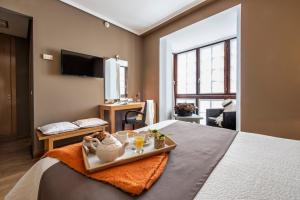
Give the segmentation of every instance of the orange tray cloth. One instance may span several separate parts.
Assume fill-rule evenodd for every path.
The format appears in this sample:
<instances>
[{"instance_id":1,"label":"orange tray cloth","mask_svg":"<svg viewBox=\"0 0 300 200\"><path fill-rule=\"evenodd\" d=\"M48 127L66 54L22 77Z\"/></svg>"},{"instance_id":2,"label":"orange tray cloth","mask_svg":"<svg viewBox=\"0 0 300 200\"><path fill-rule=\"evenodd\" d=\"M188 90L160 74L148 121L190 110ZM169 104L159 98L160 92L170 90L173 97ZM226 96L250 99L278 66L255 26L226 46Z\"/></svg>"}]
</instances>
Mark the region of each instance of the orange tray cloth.
<instances>
[{"instance_id":1,"label":"orange tray cloth","mask_svg":"<svg viewBox=\"0 0 300 200\"><path fill-rule=\"evenodd\" d=\"M71 168L80 173L86 176L99 181L103 181L134 195L140 195L144 190L148 189L153 185L163 172L166 166L168 159L168 154L164 153L159 155L154 156L130 163L118 166L104 170L92 173L87 173L85 169L83 160L82 151L82 143L78 143L64 147L55 149L46 153L43 157L50 157L55 158L59 160Z\"/></svg>"}]
</instances>

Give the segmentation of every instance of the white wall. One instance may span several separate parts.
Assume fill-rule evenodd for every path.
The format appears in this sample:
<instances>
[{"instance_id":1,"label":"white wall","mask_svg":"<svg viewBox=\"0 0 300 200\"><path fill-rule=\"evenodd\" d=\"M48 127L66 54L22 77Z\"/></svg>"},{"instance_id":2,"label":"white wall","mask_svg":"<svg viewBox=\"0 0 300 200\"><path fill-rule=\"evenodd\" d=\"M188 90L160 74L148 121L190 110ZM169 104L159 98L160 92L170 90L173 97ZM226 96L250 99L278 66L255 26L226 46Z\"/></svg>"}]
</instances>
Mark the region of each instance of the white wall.
<instances>
[{"instance_id":1,"label":"white wall","mask_svg":"<svg viewBox=\"0 0 300 200\"><path fill-rule=\"evenodd\" d=\"M160 89L159 94L161 98L160 97L159 106L159 117L160 121L166 120L172 118L172 114L174 102L173 97L174 90L173 89L173 67L169 67L174 65L173 64L173 57L167 55L171 54L172 56L172 47L170 42L165 38L161 38L160 41L160 70L159 74L160 78L159 85Z\"/></svg>"},{"instance_id":2,"label":"white wall","mask_svg":"<svg viewBox=\"0 0 300 200\"><path fill-rule=\"evenodd\" d=\"M176 53L187 50L202 46L218 41L237 36L237 8L232 8L230 9L212 16L208 18L184 28L166 36L167 40L172 44L173 53Z\"/></svg>"},{"instance_id":3,"label":"white wall","mask_svg":"<svg viewBox=\"0 0 300 200\"><path fill-rule=\"evenodd\" d=\"M237 8L233 8L220 13L203 20L184 28L166 36L167 40L172 44L172 51L175 53L206 45L214 42L237 36Z\"/></svg>"}]
</instances>

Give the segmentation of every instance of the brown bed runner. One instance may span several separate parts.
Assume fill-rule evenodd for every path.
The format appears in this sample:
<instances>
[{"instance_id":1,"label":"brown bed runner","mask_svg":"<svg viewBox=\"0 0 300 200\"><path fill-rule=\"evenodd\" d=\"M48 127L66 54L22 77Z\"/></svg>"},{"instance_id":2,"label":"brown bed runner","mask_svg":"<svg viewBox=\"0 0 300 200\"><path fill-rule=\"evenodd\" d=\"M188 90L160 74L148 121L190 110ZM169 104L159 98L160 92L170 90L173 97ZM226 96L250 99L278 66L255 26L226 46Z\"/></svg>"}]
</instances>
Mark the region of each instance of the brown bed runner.
<instances>
[{"instance_id":1,"label":"brown bed runner","mask_svg":"<svg viewBox=\"0 0 300 200\"><path fill-rule=\"evenodd\" d=\"M49 168L43 175L40 183L38 200L55 200L59 199L70 200L96 200L113 200L117 199L128 200L134 199L149 200L165 200L169 199L176 200L192 200L201 188L215 167L222 158L236 136L236 131L224 129L209 127L178 121L160 130L174 139L178 145L175 150L169 154L169 160L166 169L158 181L154 184L150 190L137 197L132 196L110 185L90 179L72 170L63 164L58 163Z\"/></svg>"}]
</instances>

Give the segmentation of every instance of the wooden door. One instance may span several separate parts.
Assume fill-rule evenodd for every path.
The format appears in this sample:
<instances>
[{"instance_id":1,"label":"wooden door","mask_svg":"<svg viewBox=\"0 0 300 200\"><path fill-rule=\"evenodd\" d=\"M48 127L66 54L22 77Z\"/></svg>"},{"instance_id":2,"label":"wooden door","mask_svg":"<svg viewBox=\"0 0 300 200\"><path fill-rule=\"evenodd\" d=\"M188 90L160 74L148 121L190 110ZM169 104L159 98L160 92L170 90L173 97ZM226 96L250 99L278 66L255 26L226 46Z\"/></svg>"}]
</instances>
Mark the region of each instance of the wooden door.
<instances>
[{"instance_id":1,"label":"wooden door","mask_svg":"<svg viewBox=\"0 0 300 200\"><path fill-rule=\"evenodd\" d=\"M14 38L10 36L6 35L0 34L0 136L11 135L15 134L16 130L15 125L16 103L16 91L15 86L16 88L15 82L16 84L15 75L15 61L14 42Z\"/></svg>"}]
</instances>

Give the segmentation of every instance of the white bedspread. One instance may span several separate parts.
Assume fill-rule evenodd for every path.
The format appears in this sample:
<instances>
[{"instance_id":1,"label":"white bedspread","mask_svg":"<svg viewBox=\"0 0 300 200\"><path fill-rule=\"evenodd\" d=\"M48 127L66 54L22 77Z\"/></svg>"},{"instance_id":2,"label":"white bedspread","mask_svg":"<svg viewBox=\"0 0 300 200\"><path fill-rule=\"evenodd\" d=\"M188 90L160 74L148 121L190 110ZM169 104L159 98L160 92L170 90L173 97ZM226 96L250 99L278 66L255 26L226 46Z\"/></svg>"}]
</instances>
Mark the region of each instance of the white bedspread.
<instances>
[{"instance_id":1,"label":"white bedspread","mask_svg":"<svg viewBox=\"0 0 300 200\"><path fill-rule=\"evenodd\" d=\"M300 200L300 141L290 140L255 134L240 132L236 137L234 141L223 158L219 163L206 182L198 194L195 199L215 200L219 199L225 200L240 199L255 200L253 199L262 200L266 199L271 200Z\"/></svg>"},{"instance_id":2,"label":"white bedspread","mask_svg":"<svg viewBox=\"0 0 300 200\"><path fill-rule=\"evenodd\" d=\"M224 157L217 166L195 198L195 200L225 200L240 199L259 200L268 199L272 200L279 199L285 200L290 199L300 200L300 142L298 141L278 138L248 133L240 132L235 139ZM37 199L39 185L39 181L43 172L51 166L58 162L55 158L44 158L36 163L19 181L6 197L5 200L32 200ZM175 120L169 120L150 126L152 128L161 128L175 122ZM139 130L146 130L150 127L147 127Z\"/></svg>"}]
</instances>

